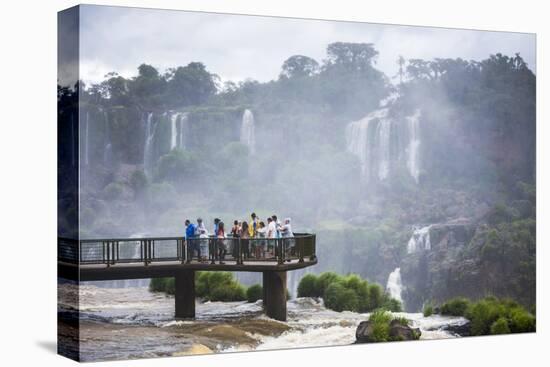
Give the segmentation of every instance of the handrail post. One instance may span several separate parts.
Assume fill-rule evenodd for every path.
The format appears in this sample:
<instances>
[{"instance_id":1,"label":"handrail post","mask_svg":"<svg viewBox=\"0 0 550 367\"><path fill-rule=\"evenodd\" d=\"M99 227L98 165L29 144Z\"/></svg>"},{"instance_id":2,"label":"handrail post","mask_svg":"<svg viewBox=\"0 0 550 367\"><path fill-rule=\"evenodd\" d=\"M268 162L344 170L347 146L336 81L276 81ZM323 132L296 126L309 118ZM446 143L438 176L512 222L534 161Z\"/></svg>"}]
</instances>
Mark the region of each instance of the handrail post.
<instances>
[{"instance_id":1,"label":"handrail post","mask_svg":"<svg viewBox=\"0 0 550 367\"><path fill-rule=\"evenodd\" d=\"M276 239L276 243L278 250L279 254L278 259L278 264L280 265L284 263L284 254L283 249L282 242L280 238L278 238Z\"/></svg>"},{"instance_id":2,"label":"handrail post","mask_svg":"<svg viewBox=\"0 0 550 367\"><path fill-rule=\"evenodd\" d=\"M238 255L238 259L237 264L243 265L242 250L242 245L241 238L239 235L238 240L238 249L237 253Z\"/></svg>"},{"instance_id":3,"label":"handrail post","mask_svg":"<svg viewBox=\"0 0 550 367\"><path fill-rule=\"evenodd\" d=\"M217 241L214 236L214 238L209 238L209 244L210 254L209 252L210 258L210 264L215 264L215 262L217 255Z\"/></svg>"},{"instance_id":4,"label":"handrail post","mask_svg":"<svg viewBox=\"0 0 550 367\"><path fill-rule=\"evenodd\" d=\"M106 247L106 259L107 267L110 267L110 242L108 241L105 243Z\"/></svg>"},{"instance_id":5,"label":"handrail post","mask_svg":"<svg viewBox=\"0 0 550 367\"><path fill-rule=\"evenodd\" d=\"M191 262L189 238L185 238L184 242L185 244L185 245L186 263L189 264Z\"/></svg>"},{"instance_id":6,"label":"handrail post","mask_svg":"<svg viewBox=\"0 0 550 367\"><path fill-rule=\"evenodd\" d=\"M299 242L299 246L297 246L299 254L299 263L303 263L304 261L304 243L306 239L307 238L297 238L293 240L295 241L298 240Z\"/></svg>"}]
</instances>

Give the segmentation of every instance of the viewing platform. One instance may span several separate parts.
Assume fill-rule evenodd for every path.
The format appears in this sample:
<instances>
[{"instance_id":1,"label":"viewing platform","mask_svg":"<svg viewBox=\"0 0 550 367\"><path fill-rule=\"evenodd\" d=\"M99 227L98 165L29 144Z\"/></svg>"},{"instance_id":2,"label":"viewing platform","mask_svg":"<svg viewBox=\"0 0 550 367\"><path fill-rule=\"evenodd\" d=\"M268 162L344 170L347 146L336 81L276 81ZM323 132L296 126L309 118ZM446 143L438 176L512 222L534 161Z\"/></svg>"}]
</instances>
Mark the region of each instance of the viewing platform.
<instances>
[{"instance_id":1,"label":"viewing platform","mask_svg":"<svg viewBox=\"0 0 550 367\"><path fill-rule=\"evenodd\" d=\"M182 237L89 239L81 240L58 238L58 277L77 281L93 281L135 279L166 277L176 277L176 318L195 318L195 271L226 271L263 272L264 309L267 315L278 320L286 321L286 272L312 266L317 264L315 234L297 233L293 237L272 239L264 238L229 238L219 239L214 237L186 239ZM202 248L202 254L208 253L200 262L197 258L196 249ZM221 249L227 252L222 260L219 255Z\"/></svg>"}]
</instances>

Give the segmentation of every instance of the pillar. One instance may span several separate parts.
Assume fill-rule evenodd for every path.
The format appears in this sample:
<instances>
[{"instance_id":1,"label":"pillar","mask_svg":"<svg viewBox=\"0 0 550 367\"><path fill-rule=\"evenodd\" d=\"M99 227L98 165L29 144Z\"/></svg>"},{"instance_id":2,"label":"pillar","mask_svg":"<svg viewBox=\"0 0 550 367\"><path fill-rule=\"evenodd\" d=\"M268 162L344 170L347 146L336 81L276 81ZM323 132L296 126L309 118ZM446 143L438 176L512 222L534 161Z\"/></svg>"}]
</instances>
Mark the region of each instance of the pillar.
<instances>
[{"instance_id":1,"label":"pillar","mask_svg":"<svg viewBox=\"0 0 550 367\"><path fill-rule=\"evenodd\" d=\"M271 318L281 321L286 321L287 316L286 293L286 271L279 272L277 271L265 271L263 274L263 293L264 297L263 301L265 314Z\"/></svg>"},{"instance_id":2,"label":"pillar","mask_svg":"<svg viewBox=\"0 0 550 367\"><path fill-rule=\"evenodd\" d=\"M195 272L192 270L177 270L175 277L175 318L179 319L188 318L195 318Z\"/></svg>"}]
</instances>

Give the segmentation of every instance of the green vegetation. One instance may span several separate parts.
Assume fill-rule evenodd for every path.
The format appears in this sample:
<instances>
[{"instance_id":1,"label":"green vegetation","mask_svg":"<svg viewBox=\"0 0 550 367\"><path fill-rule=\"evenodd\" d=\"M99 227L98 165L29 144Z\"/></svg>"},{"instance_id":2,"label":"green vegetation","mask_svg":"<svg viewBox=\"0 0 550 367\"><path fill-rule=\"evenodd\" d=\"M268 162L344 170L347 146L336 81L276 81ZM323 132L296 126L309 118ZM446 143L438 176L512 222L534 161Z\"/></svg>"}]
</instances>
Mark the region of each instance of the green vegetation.
<instances>
[{"instance_id":1,"label":"green vegetation","mask_svg":"<svg viewBox=\"0 0 550 367\"><path fill-rule=\"evenodd\" d=\"M432 315L434 312L433 306L429 303L425 305L423 309L423 315L424 317L428 317Z\"/></svg>"},{"instance_id":2,"label":"green vegetation","mask_svg":"<svg viewBox=\"0 0 550 367\"><path fill-rule=\"evenodd\" d=\"M409 326L411 321L403 317L393 317L388 311L380 309L373 312L369 317L369 323L371 323L372 330L368 337L371 342L378 342L397 341L402 340L401 338L392 336L390 334L391 324L395 322L403 326ZM420 337L420 334L417 334L413 329L413 339L417 341Z\"/></svg>"},{"instance_id":3,"label":"green vegetation","mask_svg":"<svg viewBox=\"0 0 550 367\"><path fill-rule=\"evenodd\" d=\"M246 297L248 302L252 303L257 301L263 297L263 288L260 284L256 284L249 287L246 292Z\"/></svg>"},{"instance_id":4,"label":"green vegetation","mask_svg":"<svg viewBox=\"0 0 550 367\"><path fill-rule=\"evenodd\" d=\"M366 312L381 308L395 312L401 311L401 303L385 294L381 286L373 283L369 283L354 273L345 277L332 272L326 272L317 276L310 274L305 275L301 280L298 287L298 297L318 297L323 298L326 307L339 312L343 311Z\"/></svg>"},{"instance_id":5,"label":"green vegetation","mask_svg":"<svg viewBox=\"0 0 550 367\"><path fill-rule=\"evenodd\" d=\"M204 300L215 301L242 301L247 299L245 287L238 283L234 278L232 273L228 272L197 272L195 278L196 296ZM148 289L153 292L165 292L173 295L175 292L175 278L152 278Z\"/></svg>"},{"instance_id":6,"label":"green vegetation","mask_svg":"<svg viewBox=\"0 0 550 367\"><path fill-rule=\"evenodd\" d=\"M441 307L441 314L466 317L471 323L471 335L483 335L532 332L536 331L536 319L534 315L527 311L524 307L513 301L508 299L498 299L494 297L487 297L476 302L472 302L464 298L457 298L444 303Z\"/></svg>"},{"instance_id":7,"label":"green vegetation","mask_svg":"<svg viewBox=\"0 0 550 367\"><path fill-rule=\"evenodd\" d=\"M441 315L460 316L464 316L465 312L470 305L470 302L467 298L458 297L446 302L441 306L440 311Z\"/></svg>"}]
</instances>

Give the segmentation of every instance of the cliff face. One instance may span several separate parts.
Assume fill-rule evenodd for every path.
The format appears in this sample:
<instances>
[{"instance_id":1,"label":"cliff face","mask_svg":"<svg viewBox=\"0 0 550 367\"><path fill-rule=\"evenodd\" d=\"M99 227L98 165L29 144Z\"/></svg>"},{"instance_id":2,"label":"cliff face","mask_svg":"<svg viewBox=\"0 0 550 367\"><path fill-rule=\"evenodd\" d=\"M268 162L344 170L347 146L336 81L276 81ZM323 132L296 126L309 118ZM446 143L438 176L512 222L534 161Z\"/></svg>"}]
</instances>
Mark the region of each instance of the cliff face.
<instances>
[{"instance_id":1,"label":"cliff face","mask_svg":"<svg viewBox=\"0 0 550 367\"><path fill-rule=\"evenodd\" d=\"M403 258L401 267L404 303L408 311L420 311L424 303L440 304L451 298L459 296L476 299L489 295L512 298L528 306L532 306L535 300L535 221L531 217L502 223L497 225L485 224L456 223L431 225L429 232L430 249L423 248L408 254Z\"/></svg>"}]
</instances>

